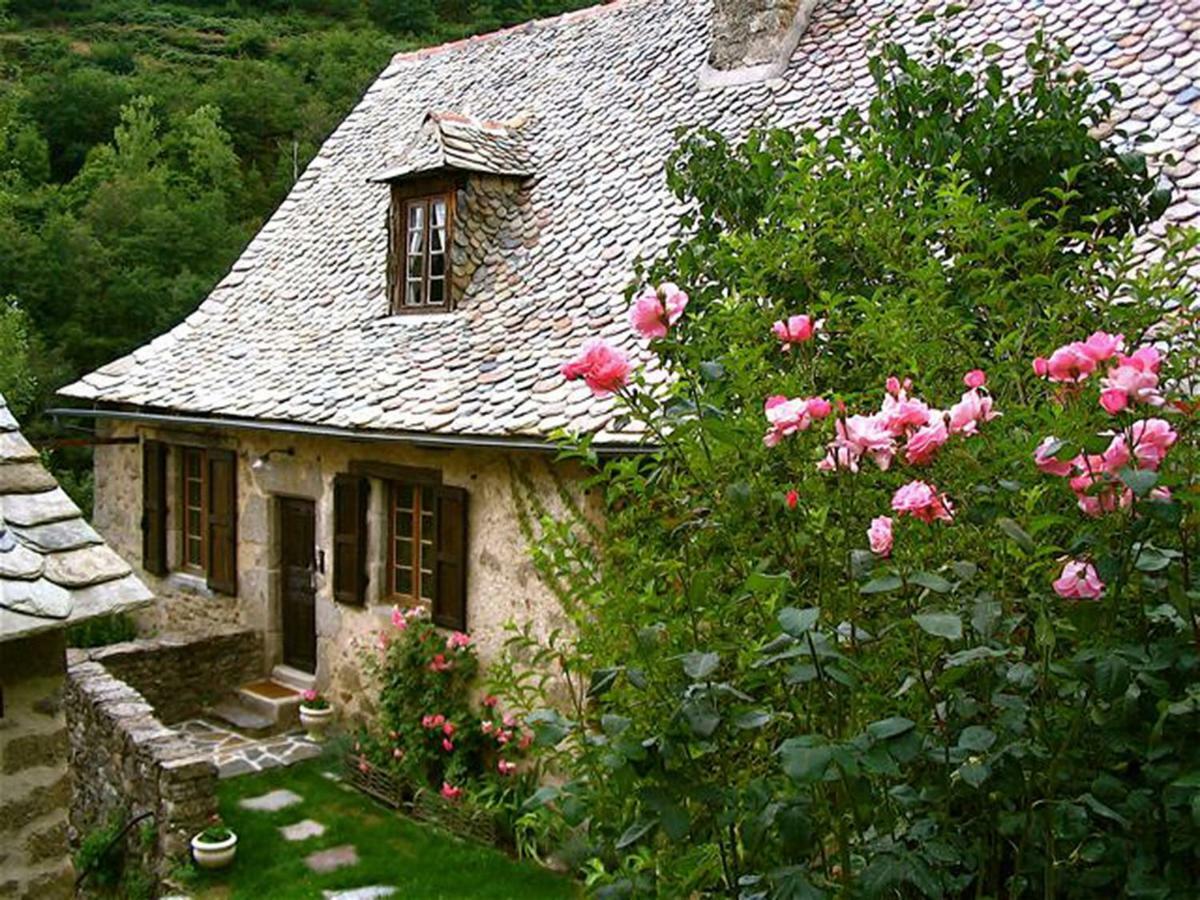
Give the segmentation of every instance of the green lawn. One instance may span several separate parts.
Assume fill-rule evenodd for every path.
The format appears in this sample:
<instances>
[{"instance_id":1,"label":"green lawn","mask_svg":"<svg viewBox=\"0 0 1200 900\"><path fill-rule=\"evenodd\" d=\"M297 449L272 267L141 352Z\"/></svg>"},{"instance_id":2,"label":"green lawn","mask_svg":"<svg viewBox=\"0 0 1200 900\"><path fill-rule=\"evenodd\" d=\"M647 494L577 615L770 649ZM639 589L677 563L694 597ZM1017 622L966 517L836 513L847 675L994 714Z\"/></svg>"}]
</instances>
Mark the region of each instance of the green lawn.
<instances>
[{"instance_id":1,"label":"green lawn","mask_svg":"<svg viewBox=\"0 0 1200 900\"><path fill-rule=\"evenodd\" d=\"M499 851L456 838L436 828L418 824L321 774L331 768L329 761L320 759L302 765L227 780L218 788L222 816L239 837L237 858L228 870L199 873L188 881L188 891L202 900L221 898L320 898L322 890L381 885L396 886L395 900L403 898L572 898L580 895L574 883L539 866L515 861ZM353 843L360 858L358 864L320 875L309 871L302 860L313 851ZM277 788L287 788L302 796L304 801L274 813L244 810L238 806L239 799L257 796ZM308 818L328 826L323 835L293 844L284 840L277 829Z\"/></svg>"}]
</instances>

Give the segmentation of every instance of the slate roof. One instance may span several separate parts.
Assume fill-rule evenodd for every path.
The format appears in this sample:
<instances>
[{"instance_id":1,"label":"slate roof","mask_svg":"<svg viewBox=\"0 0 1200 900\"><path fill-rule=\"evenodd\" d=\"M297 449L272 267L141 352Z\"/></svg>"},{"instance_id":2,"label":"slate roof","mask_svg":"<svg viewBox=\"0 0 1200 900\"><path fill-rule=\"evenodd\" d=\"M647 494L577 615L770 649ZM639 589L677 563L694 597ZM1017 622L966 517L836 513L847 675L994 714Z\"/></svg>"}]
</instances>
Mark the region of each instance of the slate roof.
<instances>
[{"instance_id":1,"label":"slate roof","mask_svg":"<svg viewBox=\"0 0 1200 900\"><path fill-rule=\"evenodd\" d=\"M620 0L608 5L444 46L397 55L321 150L278 210L206 301L177 328L64 390L74 398L167 411L375 431L465 436L542 436L559 426L600 431L601 441L621 437L605 429L612 409L556 371L586 338L598 334L644 353L628 332L623 295L636 258L658 254L671 238L679 207L666 188L663 167L678 126L712 126L733 137L756 125L801 126L867 101L873 93L865 62L871 29L916 48L927 41L932 26L917 20L922 10L946 5L918 0L822 0L783 77L764 83L703 90L698 77L708 54L710 0ZM389 316L385 288L387 188L368 179L405 164L397 152L418 138L430 112L442 110L499 121L525 117L520 132L537 170L527 184L528 207L507 217L457 309L448 314ZM1200 0L975 0L952 28L970 45L999 44L1002 65L1023 70L1022 51L1040 27L1070 45L1076 60L1100 80L1116 79L1125 91L1115 121L1130 136L1150 136L1149 154L1174 153L1179 162L1166 170L1178 190L1168 221L1197 222L1200 199Z\"/></svg>"},{"instance_id":2,"label":"slate roof","mask_svg":"<svg viewBox=\"0 0 1200 900\"><path fill-rule=\"evenodd\" d=\"M38 454L21 433L4 397L0 394L0 643L83 620L144 605L154 596L131 571L130 567L106 544L40 462Z\"/></svg>"},{"instance_id":3,"label":"slate roof","mask_svg":"<svg viewBox=\"0 0 1200 900\"><path fill-rule=\"evenodd\" d=\"M534 167L528 148L520 130L520 123L505 123L484 121L452 112L430 112L416 136L398 154L396 163L371 179L382 183L415 175L447 170L522 177L533 175Z\"/></svg>"}]
</instances>

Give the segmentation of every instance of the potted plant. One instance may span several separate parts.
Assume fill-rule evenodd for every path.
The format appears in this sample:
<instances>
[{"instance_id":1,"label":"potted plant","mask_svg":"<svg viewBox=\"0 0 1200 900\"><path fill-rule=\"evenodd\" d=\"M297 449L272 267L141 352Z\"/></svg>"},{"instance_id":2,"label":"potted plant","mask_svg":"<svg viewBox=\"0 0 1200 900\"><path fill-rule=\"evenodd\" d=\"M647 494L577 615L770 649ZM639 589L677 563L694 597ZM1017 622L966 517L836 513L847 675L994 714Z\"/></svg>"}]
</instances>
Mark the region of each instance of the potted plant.
<instances>
[{"instance_id":1,"label":"potted plant","mask_svg":"<svg viewBox=\"0 0 1200 900\"><path fill-rule=\"evenodd\" d=\"M214 816L210 825L191 839L192 856L200 868L213 869L223 868L232 862L236 854L238 837L228 826L221 823L218 817Z\"/></svg>"},{"instance_id":2,"label":"potted plant","mask_svg":"<svg viewBox=\"0 0 1200 900\"><path fill-rule=\"evenodd\" d=\"M302 702L299 709L300 722L306 730L309 739L318 742L325 740L325 731L333 717L333 709L329 701L312 688L302 693Z\"/></svg>"}]
</instances>

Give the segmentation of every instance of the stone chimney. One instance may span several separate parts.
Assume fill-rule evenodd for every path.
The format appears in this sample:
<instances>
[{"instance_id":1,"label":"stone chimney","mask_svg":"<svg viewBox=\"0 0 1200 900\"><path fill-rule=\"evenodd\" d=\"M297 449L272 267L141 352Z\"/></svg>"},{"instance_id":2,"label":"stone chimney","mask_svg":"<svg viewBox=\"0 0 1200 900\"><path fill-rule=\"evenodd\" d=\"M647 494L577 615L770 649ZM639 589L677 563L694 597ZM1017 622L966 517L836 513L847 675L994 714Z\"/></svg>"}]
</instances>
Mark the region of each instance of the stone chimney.
<instances>
[{"instance_id":1,"label":"stone chimney","mask_svg":"<svg viewBox=\"0 0 1200 900\"><path fill-rule=\"evenodd\" d=\"M810 15L818 0L713 0L709 59L701 78L703 85L710 87L748 83L776 77L783 73L808 24Z\"/></svg>"}]
</instances>

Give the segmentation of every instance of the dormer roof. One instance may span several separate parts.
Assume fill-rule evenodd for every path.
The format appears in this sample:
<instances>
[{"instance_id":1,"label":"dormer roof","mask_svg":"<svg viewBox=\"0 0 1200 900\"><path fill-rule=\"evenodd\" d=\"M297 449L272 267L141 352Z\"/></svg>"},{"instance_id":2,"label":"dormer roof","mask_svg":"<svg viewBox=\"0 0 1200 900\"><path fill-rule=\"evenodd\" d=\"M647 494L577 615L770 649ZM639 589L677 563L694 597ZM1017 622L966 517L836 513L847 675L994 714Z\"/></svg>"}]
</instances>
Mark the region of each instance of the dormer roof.
<instances>
[{"instance_id":1,"label":"dormer roof","mask_svg":"<svg viewBox=\"0 0 1200 900\"><path fill-rule=\"evenodd\" d=\"M520 120L509 123L479 119L457 113L430 111L421 126L396 155L396 160L384 170L369 179L376 182L388 182L447 172L470 172L502 176L527 177L534 173L532 158L520 127L526 123Z\"/></svg>"}]
</instances>

